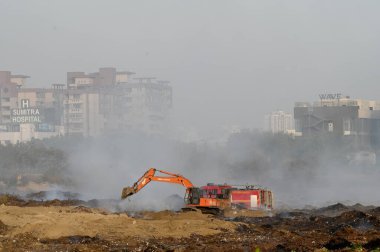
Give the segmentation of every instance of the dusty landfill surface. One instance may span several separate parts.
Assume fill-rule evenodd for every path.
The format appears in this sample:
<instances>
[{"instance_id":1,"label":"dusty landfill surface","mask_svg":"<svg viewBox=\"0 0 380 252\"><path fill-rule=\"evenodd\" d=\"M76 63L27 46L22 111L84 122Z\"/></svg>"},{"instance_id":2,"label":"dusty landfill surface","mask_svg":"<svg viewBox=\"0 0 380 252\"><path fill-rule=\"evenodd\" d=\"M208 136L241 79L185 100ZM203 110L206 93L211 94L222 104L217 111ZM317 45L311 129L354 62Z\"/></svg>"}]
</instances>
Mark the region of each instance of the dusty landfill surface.
<instances>
[{"instance_id":1,"label":"dusty landfill surface","mask_svg":"<svg viewBox=\"0 0 380 252\"><path fill-rule=\"evenodd\" d=\"M322 208L272 212L269 217L267 213L250 212L246 210L240 211L229 211L223 216L206 215L199 212L175 212L171 211L126 213L122 212L110 212L94 207L96 202L86 202L75 200L58 200L46 201L26 200L10 195L1 195L0 200L0 227L1 251L8 251L326 251L330 250L343 251L378 251L380 247L380 207L356 205L348 206L337 204Z\"/></svg>"}]
</instances>

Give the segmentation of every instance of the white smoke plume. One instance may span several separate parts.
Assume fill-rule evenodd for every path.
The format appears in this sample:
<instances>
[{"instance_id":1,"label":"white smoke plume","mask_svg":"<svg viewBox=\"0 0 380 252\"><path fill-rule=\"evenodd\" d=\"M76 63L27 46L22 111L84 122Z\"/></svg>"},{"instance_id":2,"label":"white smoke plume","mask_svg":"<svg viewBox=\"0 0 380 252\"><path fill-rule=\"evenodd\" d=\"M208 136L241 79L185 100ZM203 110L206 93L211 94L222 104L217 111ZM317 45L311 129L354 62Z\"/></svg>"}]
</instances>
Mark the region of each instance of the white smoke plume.
<instances>
[{"instance_id":1,"label":"white smoke plume","mask_svg":"<svg viewBox=\"0 0 380 252\"><path fill-rule=\"evenodd\" d=\"M378 166L351 165L347 160L347 153L354 151L330 140L304 139L293 139L281 135L275 136L254 132L244 132L230 136L229 140L225 145L186 143L180 142L163 137L130 134L78 140L74 143L68 142L60 147L68 153L70 160L70 175L74 182L74 190L82 195L82 199L119 199L123 187L130 186L151 167L181 174L191 180L195 186L201 186L208 183L251 184L269 188L274 192L277 207L302 207L309 205L319 206L335 202L370 204L380 205L380 201L375 192L380 190L380 186L377 182L380 174ZM128 200L120 203L119 207L132 210L141 209L159 210L171 208L165 199L174 194L183 196L186 189L178 185L156 182L152 182Z\"/></svg>"}]
</instances>

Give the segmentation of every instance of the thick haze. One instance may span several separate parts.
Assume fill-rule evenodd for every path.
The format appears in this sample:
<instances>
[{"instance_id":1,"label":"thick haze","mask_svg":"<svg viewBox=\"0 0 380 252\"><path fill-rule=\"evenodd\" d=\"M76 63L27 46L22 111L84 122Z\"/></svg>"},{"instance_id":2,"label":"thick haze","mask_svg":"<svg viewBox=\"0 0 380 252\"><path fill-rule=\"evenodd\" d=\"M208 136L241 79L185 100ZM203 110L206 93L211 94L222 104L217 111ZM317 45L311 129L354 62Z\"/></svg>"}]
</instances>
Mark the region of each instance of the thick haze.
<instances>
[{"instance_id":1,"label":"thick haze","mask_svg":"<svg viewBox=\"0 0 380 252\"><path fill-rule=\"evenodd\" d=\"M99 67L114 66L121 70L135 71L139 76L152 76L171 81L174 89L174 118L178 125L184 125L207 131L219 126L235 124L252 128L262 128L264 114L276 109L291 111L294 101L314 101L321 92L338 92L356 97L380 100L379 70L380 60L380 2L376 0L306 1L251 1L194 1L96 1L92 0L40 1L26 1L0 0L0 70L9 70L16 74L26 74L32 76L27 85L48 87L51 83L65 83L67 71L78 71L95 72Z\"/></svg>"}]
</instances>

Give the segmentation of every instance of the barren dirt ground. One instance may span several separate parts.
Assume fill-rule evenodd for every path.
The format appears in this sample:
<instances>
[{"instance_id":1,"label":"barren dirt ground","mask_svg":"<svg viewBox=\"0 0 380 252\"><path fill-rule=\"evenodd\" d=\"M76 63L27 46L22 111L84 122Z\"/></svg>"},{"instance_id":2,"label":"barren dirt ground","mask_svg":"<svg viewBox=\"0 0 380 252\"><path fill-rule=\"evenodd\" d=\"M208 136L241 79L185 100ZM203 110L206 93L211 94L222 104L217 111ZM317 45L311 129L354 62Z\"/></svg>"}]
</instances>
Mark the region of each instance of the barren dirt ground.
<instances>
[{"instance_id":1,"label":"barren dirt ground","mask_svg":"<svg viewBox=\"0 0 380 252\"><path fill-rule=\"evenodd\" d=\"M233 211L228 213L226 217L207 215L197 212L184 212L178 213L170 211L154 212L140 212L133 215L125 213L112 213L99 209L76 205L84 202L68 201L24 201L14 197L1 196L0 201L0 247L2 251L260 251L317 251L335 250L340 251L379 251L380 245L380 208L355 205L350 207L339 204L320 209L283 211L275 213L271 216L262 217L263 213L244 211Z\"/></svg>"}]
</instances>

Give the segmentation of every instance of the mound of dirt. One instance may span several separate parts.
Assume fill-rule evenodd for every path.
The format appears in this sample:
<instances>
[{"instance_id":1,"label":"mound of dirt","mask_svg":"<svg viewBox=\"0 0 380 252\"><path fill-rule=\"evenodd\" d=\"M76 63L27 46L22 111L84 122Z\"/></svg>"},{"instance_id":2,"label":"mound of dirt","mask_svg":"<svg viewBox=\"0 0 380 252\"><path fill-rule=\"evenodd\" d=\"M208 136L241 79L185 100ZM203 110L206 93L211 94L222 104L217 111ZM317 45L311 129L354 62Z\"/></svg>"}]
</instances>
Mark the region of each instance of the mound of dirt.
<instances>
[{"instance_id":1,"label":"mound of dirt","mask_svg":"<svg viewBox=\"0 0 380 252\"><path fill-rule=\"evenodd\" d=\"M341 203L337 203L329 206L320 208L313 211L316 215L334 216L341 214L343 212L348 211L351 209L348 207Z\"/></svg>"},{"instance_id":2,"label":"mound of dirt","mask_svg":"<svg viewBox=\"0 0 380 252\"><path fill-rule=\"evenodd\" d=\"M39 201L37 200L25 200L15 195L7 194L4 194L0 195L0 205L5 204L3 205L10 206L28 207L43 206L69 206L82 205L86 203L84 201L76 200L58 200L60 199L48 200L44 201L44 200Z\"/></svg>"},{"instance_id":3,"label":"mound of dirt","mask_svg":"<svg viewBox=\"0 0 380 252\"><path fill-rule=\"evenodd\" d=\"M323 208L318 209L321 211L338 211L347 210L348 208L348 207L341 203L336 203L338 204L334 204Z\"/></svg>"},{"instance_id":4,"label":"mound of dirt","mask_svg":"<svg viewBox=\"0 0 380 252\"><path fill-rule=\"evenodd\" d=\"M342 214L337 217L332 218L333 222L336 223L349 225L353 227L354 228L364 230L375 228L380 228L380 221L377 217L358 211L353 210L355 211L350 211L342 213Z\"/></svg>"},{"instance_id":5,"label":"mound of dirt","mask_svg":"<svg viewBox=\"0 0 380 252\"><path fill-rule=\"evenodd\" d=\"M25 196L26 199L31 200L35 200L40 201L47 200L51 199L58 198L62 200L75 200L79 199L80 194L67 191L38 191L40 192L30 193Z\"/></svg>"},{"instance_id":6,"label":"mound of dirt","mask_svg":"<svg viewBox=\"0 0 380 252\"><path fill-rule=\"evenodd\" d=\"M375 207L371 206L365 206L361 204L357 203L358 204L355 204L349 207L351 210L355 210L365 212L372 210Z\"/></svg>"},{"instance_id":7,"label":"mound of dirt","mask_svg":"<svg viewBox=\"0 0 380 252\"><path fill-rule=\"evenodd\" d=\"M371 209L368 213L372 215L374 215L380 217L380 207L376 207L378 208Z\"/></svg>"},{"instance_id":8,"label":"mound of dirt","mask_svg":"<svg viewBox=\"0 0 380 252\"><path fill-rule=\"evenodd\" d=\"M17 206L15 205L20 205L20 206L25 204L25 201L17 196L15 195L7 194L3 194L1 195L0 196L0 205L4 204L5 205L12 205Z\"/></svg>"},{"instance_id":9,"label":"mound of dirt","mask_svg":"<svg viewBox=\"0 0 380 252\"><path fill-rule=\"evenodd\" d=\"M11 236L29 232L39 238L56 239L60 237L72 236L76 235L93 237L97 235L103 238L112 237L118 237L120 238L132 236L147 237L179 237L188 236L193 233L197 233L201 235L210 235L219 233L222 230L235 230L237 224L216 219L198 212L177 213L168 211L153 213L150 214L149 219L134 219L125 214L105 214L101 213L96 209L89 209L85 207L65 207L67 206L34 207L4 206L0 208L0 215L3 221L12 227Z\"/></svg>"},{"instance_id":10,"label":"mound of dirt","mask_svg":"<svg viewBox=\"0 0 380 252\"><path fill-rule=\"evenodd\" d=\"M358 235L358 231L351 226L347 224L343 224L341 225L335 226L331 228L330 229L331 233L335 235L335 236L342 237L347 237L354 236Z\"/></svg>"},{"instance_id":11,"label":"mound of dirt","mask_svg":"<svg viewBox=\"0 0 380 252\"><path fill-rule=\"evenodd\" d=\"M30 207L43 206L47 207L54 206L74 206L81 205L85 203L84 201L76 200L63 200L53 199L55 200L38 201L32 200L24 202L22 205L17 205L20 206Z\"/></svg>"}]
</instances>

